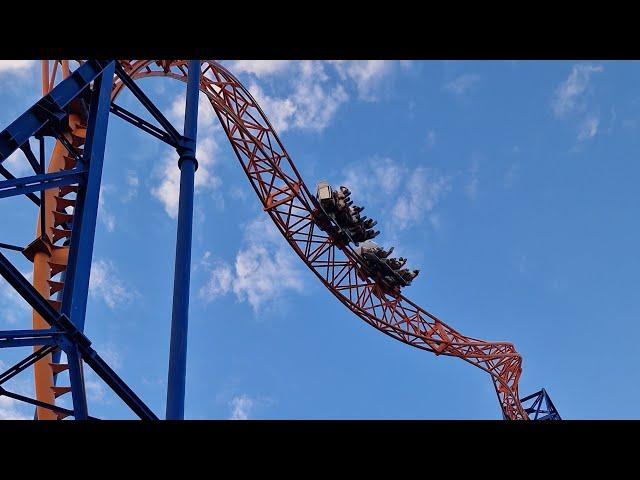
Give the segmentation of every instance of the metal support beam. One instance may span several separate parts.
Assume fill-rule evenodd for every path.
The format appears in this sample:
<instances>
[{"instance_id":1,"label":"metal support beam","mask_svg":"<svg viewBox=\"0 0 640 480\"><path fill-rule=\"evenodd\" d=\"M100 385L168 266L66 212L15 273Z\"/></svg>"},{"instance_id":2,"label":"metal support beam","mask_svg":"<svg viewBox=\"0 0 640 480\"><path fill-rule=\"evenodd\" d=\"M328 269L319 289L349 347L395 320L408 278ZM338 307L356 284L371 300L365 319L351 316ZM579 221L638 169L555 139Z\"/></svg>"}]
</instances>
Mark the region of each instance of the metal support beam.
<instances>
[{"instance_id":1,"label":"metal support beam","mask_svg":"<svg viewBox=\"0 0 640 480\"><path fill-rule=\"evenodd\" d=\"M520 400L530 420L562 420L558 412L545 389L544 388L539 391ZM531 402L531 405L527 406L527 402Z\"/></svg>"},{"instance_id":2,"label":"metal support beam","mask_svg":"<svg viewBox=\"0 0 640 480\"><path fill-rule=\"evenodd\" d=\"M81 181L86 170L81 168L45 174L40 174L27 177L16 178L0 181L0 198L3 198L20 195L25 195L34 192L75 184Z\"/></svg>"},{"instance_id":3,"label":"metal support beam","mask_svg":"<svg viewBox=\"0 0 640 480\"><path fill-rule=\"evenodd\" d=\"M161 112L134 81L125 71L119 63L116 66L116 73L123 83L145 108L158 122L175 143L178 143L181 137L179 133L171 123Z\"/></svg>"},{"instance_id":4,"label":"metal support beam","mask_svg":"<svg viewBox=\"0 0 640 480\"><path fill-rule=\"evenodd\" d=\"M91 346L90 340L63 314L59 314L48 302L4 255L0 252L0 274L19 295L28 302L31 307L51 326L59 330L68 342L76 345L83 360L141 419L154 420L158 418L109 366Z\"/></svg>"},{"instance_id":5,"label":"metal support beam","mask_svg":"<svg viewBox=\"0 0 640 480\"><path fill-rule=\"evenodd\" d=\"M132 125L153 136L174 147L177 147L178 145L174 138L163 130L148 122L140 117L120 106L112 102L110 109L112 113L126 121Z\"/></svg>"},{"instance_id":6,"label":"metal support beam","mask_svg":"<svg viewBox=\"0 0 640 480\"><path fill-rule=\"evenodd\" d=\"M0 175L1 175L6 179L11 180L17 178L9 172L5 167L0 164ZM41 205L41 201L35 194L31 193L25 193L26 197L30 199L36 206L40 206Z\"/></svg>"},{"instance_id":7,"label":"metal support beam","mask_svg":"<svg viewBox=\"0 0 640 480\"><path fill-rule=\"evenodd\" d=\"M47 95L42 98L0 133L0 164L5 160L17 149L49 123L63 123L66 118L65 107L96 79L103 72L106 67L114 65L114 60L104 61L88 60L67 78L61 82Z\"/></svg>"},{"instance_id":8,"label":"metal support beam","mask_svg":"<svg viewBox=\"0 0 640 480\"><path fill-rule=\"evenodd\" d=\"M50 353L58 350L58 346L47 345L42 347L8 369L0 375L0 386L6 382Z\"/></svg>"},{"instance_id":9,"label":"metal support beam","mask_svg":"<svg viewBox=\"0 0 640 480\"><path fill-rule=\"evenodd\" d=\"M190 60L187 83L184 135L177 150L180 156L178 163L180 170L180 187L173 297L173 302L167 396L166 419L179 420L184 419L188 320L192 235L194 185L195 173L197 168L196 149L199 88L201 71L201 60Z\"/></svg>"},{"instance_id":10,"label":"metal support beam","mask_svg":"<svg viewBox=\"0 0 640 480\"><path fill-rule=\"evenodd\" d=\"M43 402L12 392L8 391L1 387L0 388L0 396L5 396L26 403L31 404L38 407L46 408L55 412L60 413L64 416L70 416L74 415L74 411L67 409L54 405ZM89 416L88 419L93 420L100 420L97 418Z\"/></svg>"},{"instance_id":11,"label":"metal support beam","mask_svg":"<svg viewBox=\"0 0 640 480\"><path fill-rule=\"evenodd\" d=\"M64 348L67 358L67 363L69 367L69 376L71 388L74 416L76 420L86 420L88 417L88 406L86 396L84 377L82 365L82 359L77 344L69 342Z\"/></svg>"},{"instance_id":12,"label":"metal support beam","mask_svg":"<svg viewBox=\"0 0 640 480\"><path fill-rule=\"evenodd\" d=\"M90 272L93 249L104 155L115 64L111 63L95 81L91 99L84 154L81 160L84 167L88 169L85 188L80 188L77 195L74 213L74 222L62 301L61 312L67 315L81 332L84 327Z\"/></svg>"}]
</instances>

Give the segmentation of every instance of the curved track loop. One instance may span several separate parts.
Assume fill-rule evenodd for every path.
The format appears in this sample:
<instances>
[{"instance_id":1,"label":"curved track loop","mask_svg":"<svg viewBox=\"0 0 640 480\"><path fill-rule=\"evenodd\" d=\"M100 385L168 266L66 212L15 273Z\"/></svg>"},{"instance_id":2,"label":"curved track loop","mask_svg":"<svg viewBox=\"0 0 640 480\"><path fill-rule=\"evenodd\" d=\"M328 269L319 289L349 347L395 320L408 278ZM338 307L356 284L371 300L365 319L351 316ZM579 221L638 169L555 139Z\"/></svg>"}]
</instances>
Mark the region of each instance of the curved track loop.
<instances>
[{"instance_id":1,"label":"curved track loop","mask_svg":"<svg viewBox=\"0 0 640 480\"><path fill-rule=\"evenodd\" d=\"M207 96L220 121L232 147L264 208L293 249L331 293L361 319L388 335L406 344L441 355L458 357L478 367L491 375L505 418L512 419L529 419L519 400L518 383L521 372L521 357L511 343L486 341L464 336L404 296L394 297L384 293L369 279L364 279L358 274L360 262L352 247L338 245L313 222L314 208L311 194L273 128L255 100L241 83L216 61L204 61L202 65L201 91ZM121 65L133 79L158 76L186 81L188 70L187 60L120 60ZM114 84L113 99L119 94L124 86L119 80Z\"/></svg>"},{"instance_id":2,"label":"curved track loop","mask_svg":"<svg viewBox=\"0 0 640 480\"><path fill-rule=\"evenodd\" d=\"M510 342L488 342L464 336L404 296L394 297L382 293L370 279L364 280L357 274L360 262L351 247L339 247L313 221L314 207L310 193L287 152L267 118L247 89L229 72L215 61L204 61L202 67L201 91L208 97L243 168L264 208L293 249L329 290L348 308L363 320L385 333L409 345L443 355L459 357L490 374L494 383L504 415L510 419L529 419L519 401L518 382L521 372L521 357ZM134 79L155 76L164 76L186 81L188 69L186 60L164 61L120 61ZM115 96L122 85L118 83L113 91Z\"/></svg>"}]
</instances>

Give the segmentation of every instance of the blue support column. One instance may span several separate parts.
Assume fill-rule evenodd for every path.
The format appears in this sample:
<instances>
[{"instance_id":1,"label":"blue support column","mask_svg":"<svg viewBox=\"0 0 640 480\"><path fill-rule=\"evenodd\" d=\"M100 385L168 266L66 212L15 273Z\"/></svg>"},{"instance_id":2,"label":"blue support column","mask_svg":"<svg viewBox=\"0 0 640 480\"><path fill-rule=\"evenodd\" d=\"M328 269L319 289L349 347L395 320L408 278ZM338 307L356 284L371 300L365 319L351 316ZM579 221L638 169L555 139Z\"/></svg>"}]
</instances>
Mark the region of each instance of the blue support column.
<instances>
[{"instance_id":1,"label":"blue support column","mask_svg":"<svg viewBox=\"0 0 640 480\"><path fill-rule=\"evenodd\" d=\"M84 327L90 274L104 156L113 82L115 69L115 61L104 68L102 74L95 80L90 104L84 153L81 159L82 167L87 169L86 178L78 192L74 209L74 221L69 252L69 256L62 298L61 313L66 315L81 333ZM67 356L75 420L83 420L88 418L88 409L82 367L82 359L77 345L71 344L64 349Z\"/></svg>"},{"instance_id":2,"label":"blue support column","mask_svg":"<svg viewBox=\"0 0 640 480\"><path fill-rule=\"evenodd\" d=\"M201 60L190 60L187 84L184 136L178 150L180 157L178 163L180 170L180 186L174 283L167 398L166 418L172 420L184 420L184 411L187 347L188 319L190 276L192 236L193 206L195 172L197 168L196 149L198 105L201 64Z\"/></svg>"},{"instance_id":3,"label":"blue support column","mask_svg":"<svg viewBox=\"0 0 640 480\"><path fill-rule=\"evenodd\" d=\"M78 193L74 213L74 221L62 300L61 312L67 315L81 332L84 326L91 265L95 233L107 130L110 108L115 62L111 62L104 70L102 75L96 80L91 100L83 158L84 168L88 169L85 183Z\"/></svg>"}]
</instances>

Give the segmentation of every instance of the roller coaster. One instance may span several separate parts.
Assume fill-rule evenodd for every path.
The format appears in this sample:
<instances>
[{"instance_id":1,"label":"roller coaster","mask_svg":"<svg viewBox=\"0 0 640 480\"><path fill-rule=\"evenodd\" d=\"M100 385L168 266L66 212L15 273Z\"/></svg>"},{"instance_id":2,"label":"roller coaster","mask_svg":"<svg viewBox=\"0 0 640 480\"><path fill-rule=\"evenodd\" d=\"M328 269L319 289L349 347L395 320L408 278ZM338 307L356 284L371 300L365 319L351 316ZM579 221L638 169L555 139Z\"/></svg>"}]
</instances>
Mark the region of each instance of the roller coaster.
<instances>
[{"instance_id":1,"label":"roller coaster","mask_svg":"<svg viewBox=\"0 0 640 480\"><path fill-rule=\"evenodd\" d=\"M23 255L33 263L33 278L30 282L4 254L0 252L0 274L33 310L31 330L0 330L0 348L31 347L34 352L0 374L0 395L35 406L35 419L93 419L88 410L83 369L89 366L140 419L159 419L94 349L84 332L86 308L108 122L112 114L174 148L179 156L180 185L166 414L166 419L183 419L186 364L194 185L197 167L196 150L199 94L206 96L258 200L287 243L332 295L361 320L396 340L434 354L460 358L490 375L505 420L557 420L561 417L544 389L521 399L518 388L523 360L511 343L486 341L463 335L402 294L419 272L401 269L406 259L392 259L389 252L371 242L374 222L358 217L362 207L350 207L348 186L334 192L328 182L320 182L312 195L264 112L246 88L220 62L193 60L42 60L42 97L0 133L0 198L21 196L37 206L35 239L26 246L0 242L0 250ZM184 130L182 135L135 82L146 77L167 77L187 83ZM35 399L6 389L5 383L33 366ZM117 104L117 97L126 87L156 123L148 121ZM20 149L34 174L17 177L2 164ZM56 405L56 398L71 392L72 409Z\"/></svg>"}]
</instances>

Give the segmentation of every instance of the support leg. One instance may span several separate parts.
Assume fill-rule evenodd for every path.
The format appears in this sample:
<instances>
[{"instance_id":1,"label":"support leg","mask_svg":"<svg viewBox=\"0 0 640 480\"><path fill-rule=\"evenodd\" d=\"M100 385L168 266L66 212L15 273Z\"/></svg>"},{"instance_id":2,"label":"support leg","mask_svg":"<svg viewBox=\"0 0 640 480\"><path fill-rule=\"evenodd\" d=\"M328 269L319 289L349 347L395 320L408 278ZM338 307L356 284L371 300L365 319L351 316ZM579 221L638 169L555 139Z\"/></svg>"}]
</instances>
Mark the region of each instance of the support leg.
<instances>
[{"instance_id":1,"label":"support leg","mask_svg":"<svg viewBox=\"0 0 640 480\"><path fill-rule=\"evenodd\" d=\"M189 65L189 75L187 85L184 137L182 144L178 149L180 156L178 164L180 171L180 187L175 266L169 367L166 418L174 420L184 419L184 407L186 372L188 318L191 254L193 210L194 182L197 161L195 157L197 130L198 101L201 66L200 60L190 60Z\"/></svg>"}]
</instances>

